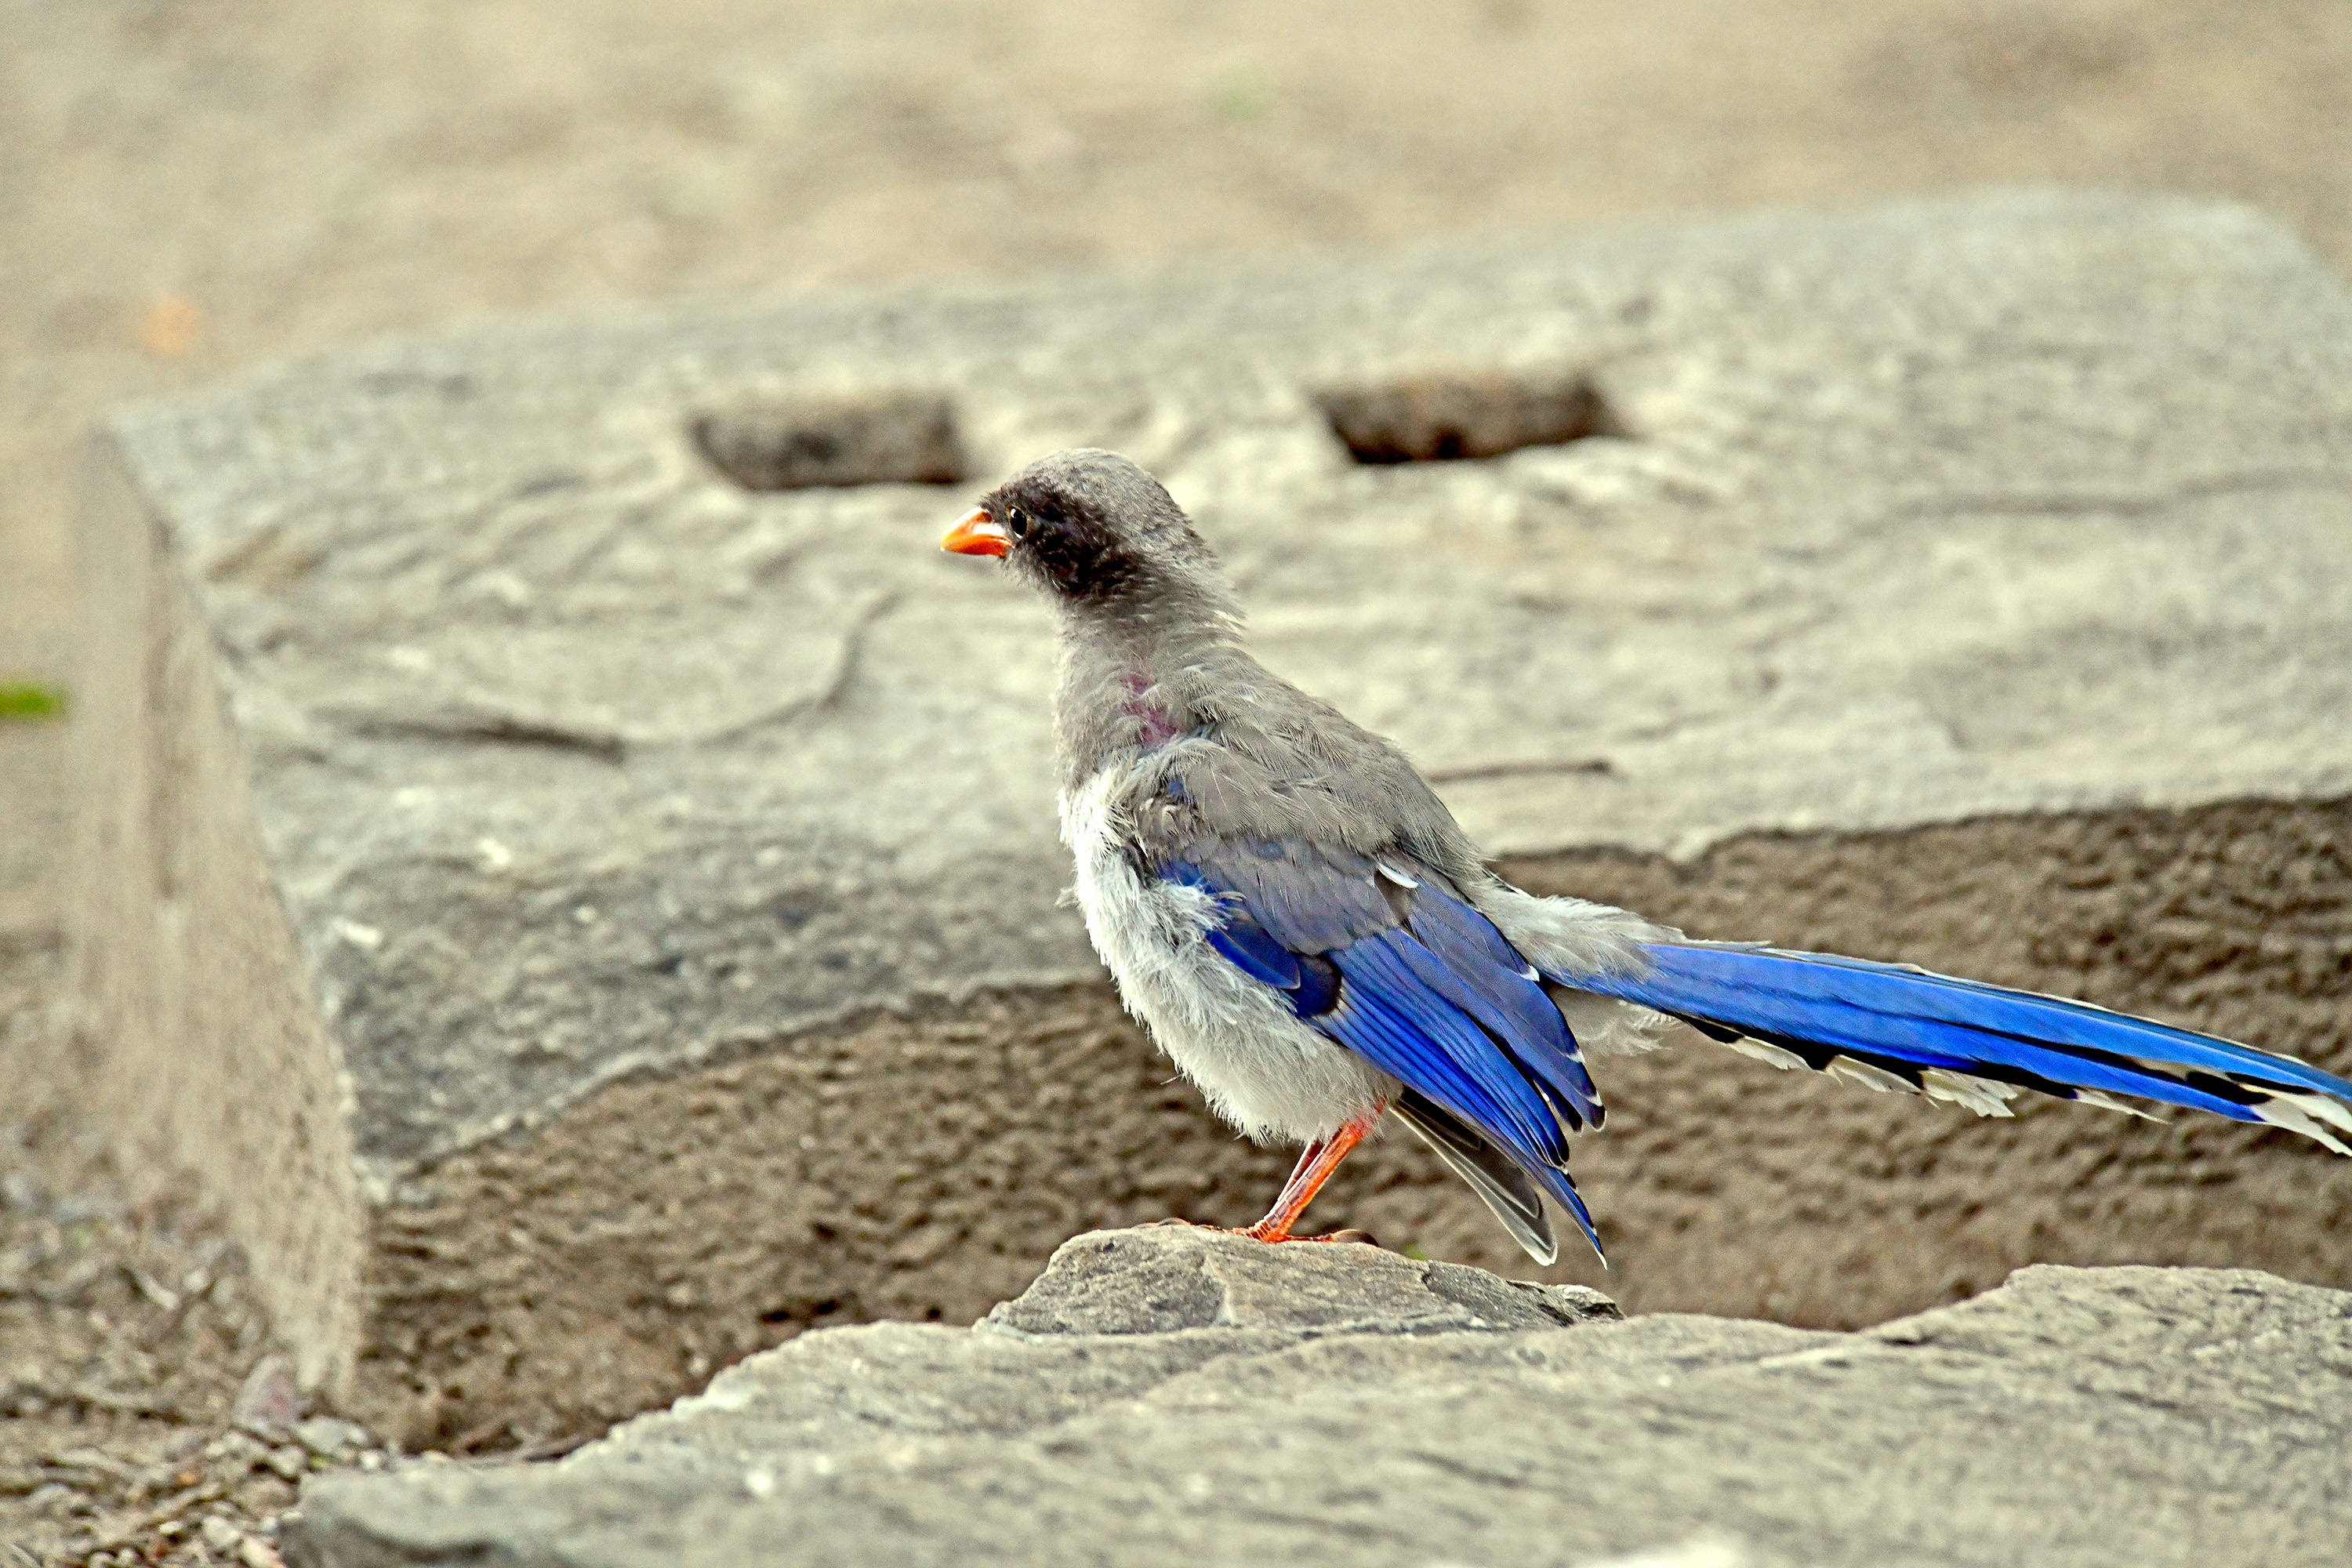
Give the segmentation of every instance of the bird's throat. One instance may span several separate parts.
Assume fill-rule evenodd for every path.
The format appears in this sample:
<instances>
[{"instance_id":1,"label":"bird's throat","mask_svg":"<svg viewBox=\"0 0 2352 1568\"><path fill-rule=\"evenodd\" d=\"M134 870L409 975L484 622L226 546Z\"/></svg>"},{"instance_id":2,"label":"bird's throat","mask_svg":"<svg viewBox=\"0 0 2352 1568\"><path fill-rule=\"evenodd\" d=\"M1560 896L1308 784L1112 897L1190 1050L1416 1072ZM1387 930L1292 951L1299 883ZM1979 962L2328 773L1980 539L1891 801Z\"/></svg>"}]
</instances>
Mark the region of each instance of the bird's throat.
<instances>
[{"instance_id":1,"label":"bird's throat","mask_svg":"<svg viewBox=\"0 0 2352 1568\"><path fill-rule=\"evenodd\" d=\"M1101 767L1156 750L1189 734L1202 720L1202 695L1233 683L1237 666L1249 663L1234 646L1230 623L1212 618L1176 628L1139 622L1066 621L1062 631L1060 679L1055 705L1062 775L1066 785L1081 784Z\"/></svg>"},{"instance_id":2,"label":"bird's throat","mask_svg":"<svg viewBox=\"0 0 2352 1568\"><path fill-rule=\"evenodd\" d=\"M1152 697L1154 683L1147 673L1139 669L1130 671L1121 677L1119 684L1126 696L1121 711L1138 723L1137 743L1142 750L1152 750L1174 738L1181 731L1171 716Z\"/></svg>"}]
</instances>

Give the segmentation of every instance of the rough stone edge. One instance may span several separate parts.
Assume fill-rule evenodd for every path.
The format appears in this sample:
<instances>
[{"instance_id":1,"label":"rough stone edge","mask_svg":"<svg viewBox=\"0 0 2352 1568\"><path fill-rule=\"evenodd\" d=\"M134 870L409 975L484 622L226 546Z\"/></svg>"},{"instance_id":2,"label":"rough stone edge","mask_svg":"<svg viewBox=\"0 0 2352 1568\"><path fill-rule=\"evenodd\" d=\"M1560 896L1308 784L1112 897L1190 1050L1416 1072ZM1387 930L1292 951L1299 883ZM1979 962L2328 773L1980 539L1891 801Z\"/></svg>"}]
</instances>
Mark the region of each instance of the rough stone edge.
<instances>
[{"instance_id":1,"label":"rough stone edge","mask_svg":"<svg viewBox=\"0 0 2352 1568\"><path fill-rule=\"evenodd\" d=\"M1090 1338L1118 1341L1176 1332L1262 1333L1286 1335L1303 1342L1332 1337L1511 1331L1625 1320L1618 1302L1591 1287L1519 1279L1473 1267L1368 1245L1360 1249L1361 1261L1408 1272L1427 1297L1460 1309L1468 1316L1453 1321L1420 1317L1336 1318L1314 1323L1240 1321L1231 1318L1237 1279L1218 1268L1222 1258L1248 1264L1264 1260L1235 1250L1240 1239L1235 1232L1177 1222L1080 1232L1055 1247L1044 1268L1019 1296L997 1303L969 1328L1030 1344ZM1142 1245L1143 1256L1129 1255L1116 1272L1146 1279L1164 1291L1171 1285L1198 1287L1219 1300L1214 1321L1179 1327L1024 1326L1018 1320L1033 1298L1091 1292L1085 1255L1108 1256L1113 1247L1132 1237ZM1481 1295L1525 1304L1549 1322L1499 1322L1485 1316ZM1318 1247L1286 1263L1322 1265L1328 1258ZM1359 1248L1343 1245L1328 1260L1359 1261ZM1178 1266L1171 1274L1147 1272L1172 1259Z\"/></svg>"},{"instance_id":2,"label":"rough stone edge","mask_svg":"<svg viewBox=\"0 0 2352 1568\"><path fill-rule=\"evenodd\" d=\"M65 1073L84 1116L121 1152L142 1198L172 1187L219 1218L250 1259L255 1285L305 1384L338 1397L349 1388L362 1324L363 1228L340 1059L320 1022L291 921L268 874L239 744L225 710L211 640L163 541L163 524L112 434L101 430L85 452L79 536L83 640L71 774L80 803L71 854Z\"/></svg>"}]
</instances>

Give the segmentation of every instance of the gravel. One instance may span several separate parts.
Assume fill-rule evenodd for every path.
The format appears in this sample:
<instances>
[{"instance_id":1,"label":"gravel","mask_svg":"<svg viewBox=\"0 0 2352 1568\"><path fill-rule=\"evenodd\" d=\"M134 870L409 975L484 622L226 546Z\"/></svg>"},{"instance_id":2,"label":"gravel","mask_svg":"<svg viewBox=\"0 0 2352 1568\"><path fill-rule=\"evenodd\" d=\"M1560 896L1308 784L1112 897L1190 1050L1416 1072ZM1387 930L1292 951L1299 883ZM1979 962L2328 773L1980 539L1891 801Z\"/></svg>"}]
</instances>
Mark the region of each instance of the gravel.
<instances>
[{"instance_id":1,"label":"gravel","mask_svg":"<svg viewBox=\"0 0 2352 1568\"><path fill-rule=\"evenodd\" d=\"M0 1568L173 1564L276 1568L278 1529L306 1476L339 1468L381 1470L409 1463L356 1424L323 1413L305 1415L268 1340L242 1253L163 1204L135 1211L104 1162L56 1147L34 1128L0 1128ZM19 1162L73 1169L77 1184L53 1195ZM240 1398L257 1389L268 1403Z\"/></svg>"}]
</instances>

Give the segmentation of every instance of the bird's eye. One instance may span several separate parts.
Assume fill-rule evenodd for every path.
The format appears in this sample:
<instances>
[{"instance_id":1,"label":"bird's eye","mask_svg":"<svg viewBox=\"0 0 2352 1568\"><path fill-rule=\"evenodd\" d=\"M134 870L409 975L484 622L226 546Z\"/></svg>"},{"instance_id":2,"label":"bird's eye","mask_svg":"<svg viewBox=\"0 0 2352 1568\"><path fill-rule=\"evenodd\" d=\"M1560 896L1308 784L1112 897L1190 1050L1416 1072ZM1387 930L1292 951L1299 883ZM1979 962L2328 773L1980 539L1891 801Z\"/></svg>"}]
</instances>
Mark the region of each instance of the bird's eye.
<instances>
[{"instance_id":1,"label":"bird's eye","mask_svg":"<svg viewBox=\"0 0 2352 1568\"><path fill-rule=\"evenodd\" d=\"M1031 521L1027 513L1017 506L1008 505L1005 513L1005 527L1009 534L1016 542L1025 538L1031 528Z\"/></svg>"}]
</instances>

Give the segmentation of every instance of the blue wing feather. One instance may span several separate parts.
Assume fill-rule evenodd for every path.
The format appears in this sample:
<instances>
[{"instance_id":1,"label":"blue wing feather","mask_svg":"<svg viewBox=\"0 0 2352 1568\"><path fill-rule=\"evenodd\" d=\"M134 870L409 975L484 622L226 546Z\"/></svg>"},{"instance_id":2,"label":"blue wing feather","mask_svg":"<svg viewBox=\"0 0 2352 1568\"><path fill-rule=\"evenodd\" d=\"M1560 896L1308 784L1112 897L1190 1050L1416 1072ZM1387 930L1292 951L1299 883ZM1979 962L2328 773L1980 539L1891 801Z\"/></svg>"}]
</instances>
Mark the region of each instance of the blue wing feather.
<instances>
[{"instance_id":1,"label":"blue wing feather","mask_svg":"<svg viewBox=\"0 0 2352 1568\"><path fill-rule=\"evenodd\" d=\"M1230 929L1210 931L1207 934L1211 945L1229 961L1256 979L1279 989L1297 992L1302 976L1297 958L1256 927L1236 921Z\"/></svg>"},{"instance_id":2,"label":"blue wing feather","mask_svg":"<svg viewBox=\"0 0 2352 1568\"><path fill-rule=\"evenodd\" d=\"M1374 992L1354 985L1345 987L1338 1005L1316 1025L1321 1031L1346 1045L1376 1067L1416 1089L1485 1131L1507 1121L1507 1115L1465 1068Z\"/></svg>"},{"instance_id":3,"label":"blue wing feather","mask_svg":"<svg viewBox=\"0 0 2352 1568\"><path fill-rule=\"evenodd\" d=\"M1511 1146L1547 1163L1566 1158L1566 1142L1549 1105L1517 1064L1477 1023L1417 974L1404 953L1419 946L1399 931L1356 942L1330 956L1355 994L1371 995L1429 1043L1436 1056L1454 1065L1476 1089L1481 1103L1454 1104L1404 1072L1395 1074L1483 1127L1507 1131Z\"/></svg>"},{"instance_id":4,"label":"blue wing feather","mask_svg":"<svg viewBox=\"0 0 2352 1568\"><path fill-rule=\"evenodd\" d=\"M1567 1176L1565 1116L1573 1127L1601 1122L1602 1108L1568 1026L1527 962L1486 919L1430 879L1410 889L1411 927L1402 926L1368 859L1291 844L1225 842L1204 846L1190 858L1161 865L1162 879L1211 894L1222 905L1221 923L1205 933L1213 948L1242 972L1286 994L1305 1022L1475 1127L1559 1202L1599 1250L1589 1214Z\"/></svg>"},{"instance_id":5,"label":"blue wing feather","mask_svg":"<svg viewBox=\"0 0 2352 1568\"><path fill-rule=\"evenodd\" d=\"M1389 1005L1384 994L1366 986L1350 984L1332 1012L1312 1022L1322 1031L1475 1126L1569 1211L1597 1256L1605 1258L1589 1211L1565 1169L1565 1144L1558 1162L1546 1158L1512 1131L1509 1113L1491 1100L1485 1086L1454 1059Z\"/></svg>"},{"instance_id":6,"label":"blue wing feather","mask_svg":"<svg viewBox=\"0 0 2352 1568\"><path fill-rule=\"evenodd\" d=\"M1267 984L1292 994L1295 1007L1306 976L1298 955L1283 946L1260 926L1229 905L1223 924L1205 933L1213 949L1249 975ZM1187 863L1173 862L1160 868L1162 879L1219 896L1223 893L1202 871Z\"/></svg>"},{"instance_id":7,"label":"blue wing feather","mask_svg":"<svg viewBox=\"0 0 2352 1568\"><path fill-rule=\"evenodd\" d=\"M1423 925L1417 910L1411 936L1399 932L1384 939L1423 987L1479 1024L1507 1048L1518 1068L1534 1074L1579 1128L1598 1124L1601 1117L1597 1090L1575 1053L1575 1044L1558 1008L1535 983L1509 971L1446 962L1445 953L1418 939Z\"/></svg>"},{"instance_id":8,"label":"blue wing feather","mask_svg":"<svg viewBox=\"0 0 2352 1568\"><path fill-rule=\"evenodd\" d=\"M1529 1168L1529 1175L1570 1215L1598 1258L1606 1268L1606 1258L1590 1212L1566 1170L1559 1167L1542 1166Z\"/></svg>"}]
</instances>

